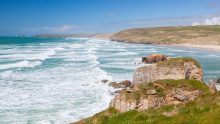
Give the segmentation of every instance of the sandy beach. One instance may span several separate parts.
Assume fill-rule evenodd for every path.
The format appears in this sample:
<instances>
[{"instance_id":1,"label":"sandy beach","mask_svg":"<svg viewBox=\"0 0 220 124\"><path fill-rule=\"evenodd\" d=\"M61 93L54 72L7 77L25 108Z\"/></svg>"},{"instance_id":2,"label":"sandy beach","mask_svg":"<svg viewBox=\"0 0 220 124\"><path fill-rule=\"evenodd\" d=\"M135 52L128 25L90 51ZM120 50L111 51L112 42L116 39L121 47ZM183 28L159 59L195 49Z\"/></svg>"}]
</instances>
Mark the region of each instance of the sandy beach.
<instances>
[{"instance_id":1,"label":"sandy beach","mask_svg":"<svg viewBox=\"0 0 220 124\"><path fill-rule=\"evenodd\" d=\"M186 47L189 48L197 48L209 50L216 51L220 51L220 45L202 45L188 44L172 44L172 46Z\"/></svg>"}]
</instances>

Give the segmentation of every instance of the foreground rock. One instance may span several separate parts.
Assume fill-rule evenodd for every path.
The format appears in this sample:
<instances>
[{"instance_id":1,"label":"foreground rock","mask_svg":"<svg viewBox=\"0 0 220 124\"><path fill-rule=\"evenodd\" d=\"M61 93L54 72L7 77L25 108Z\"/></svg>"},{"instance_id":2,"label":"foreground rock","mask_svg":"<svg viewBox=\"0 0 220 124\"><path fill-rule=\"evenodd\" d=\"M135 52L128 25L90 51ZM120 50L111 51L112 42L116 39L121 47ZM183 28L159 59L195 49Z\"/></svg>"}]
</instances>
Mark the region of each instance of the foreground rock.
<instances>
[{"instance_id":1,"label":"foreground rock","mask_svg":"<svg viewBox=\"0 0 220 124\"><path fill-rule=\"evenodd\" d=\"M194 79L200 81L202 81L202 69L201 69L199 64L194 60L190 58L170 58L169 60L165 61L159 62L155 64L148 66L141 67L136 69L134 73L133 79L133 83L139 83L150 82L158 80L167 79L176 79L174 80L183 79Z\"/></svg>"},{"instance_id":2,"label":"foreground rock","mask_svg":"<svg viewBox=\"0 0 220 124\"><path fill-rule=\"evenodd\" d=\"M187 80L183 79L185 80L164 80L158 81L151 83L146 83L138 84L134 87L128 92L125 90L120 91L110 103L110 107L112 107L121 112L127 112L125 111L135 110L142 111L151 108L157 108L166 105L172 105L183 104L193 100L203 93L209 92L209 91L208 87L204 84L198 81L194 80ZM188 86L187 88L185 87Z\"/></svg>"},{"instance_id":3,"label":"foreground rock","mask_svg":"<svg viewBox=\"0 0 220 124\"><path fill-rule=\"evenodd\" d=\"M142 57L142 62L148 64L154 63L167 60L168 59L167 56L159 54L151 54L151 55L144 57Z\"/></svg>"},{"instance_id":4,"label":"foreground rock","mask_svg":"<svg viewBox=\"0 0 220 124\"><path fill-rule=\"evenodd\" d=\"M220 108L220 92L216 93L218 94L210 95L205 95L199 96L192 102L176 105L169 105L154 109L149 109L142 111L133 111L123 112L123 113L118 111L113 108L109 108L103 111L98 113L93 116L74 123L72 124L186 124L190 123L195 124L219 124L220 122L220 118L219 120L220 112L219 114Z\"/></svg>"}]
</instances>

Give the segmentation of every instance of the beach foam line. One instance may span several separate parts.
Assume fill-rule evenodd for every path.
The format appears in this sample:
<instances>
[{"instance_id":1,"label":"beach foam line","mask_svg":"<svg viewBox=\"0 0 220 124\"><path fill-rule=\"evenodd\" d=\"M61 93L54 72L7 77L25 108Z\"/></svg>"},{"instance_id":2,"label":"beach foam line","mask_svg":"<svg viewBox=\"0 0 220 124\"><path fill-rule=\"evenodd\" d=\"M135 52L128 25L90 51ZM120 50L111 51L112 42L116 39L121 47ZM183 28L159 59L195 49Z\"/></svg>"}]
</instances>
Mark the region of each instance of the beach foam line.
<instances>
[{"instance_id":1,"label":"beach foam line","mask_svg":"<svg viewBox=\"0 0 220 124\"><path fill-rule=\"evenodd\" d=\"M29 67L33 67L41 65L43 63L40 61L31 61L33 62L29 61L23 60L25 61L21 61L14 63L6 64L2 64L0 65L0 69L3 69L1 70L5 69L16 68Z\"/></svg>"}]
</instances>

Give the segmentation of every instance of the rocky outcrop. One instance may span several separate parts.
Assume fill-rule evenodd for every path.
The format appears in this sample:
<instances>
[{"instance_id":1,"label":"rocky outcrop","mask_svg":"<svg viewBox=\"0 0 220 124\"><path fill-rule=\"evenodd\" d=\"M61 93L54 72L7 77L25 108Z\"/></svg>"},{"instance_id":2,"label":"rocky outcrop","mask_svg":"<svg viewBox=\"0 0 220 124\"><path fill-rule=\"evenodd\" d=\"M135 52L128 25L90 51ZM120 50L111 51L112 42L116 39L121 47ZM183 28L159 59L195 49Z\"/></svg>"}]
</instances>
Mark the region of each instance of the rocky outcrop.
<instances>
[{"instance_id":1,"label":"rocky outcrop","mask_svg":"<svg viewBox=\"0 0 220 124\"><path fill-rule=\"evenodd\" d=\"M115 97L111 101L108 109L104 111L99 113L92 117L78 122L76 123L95 123L93 124L111 122L109 119L115 120L120 118L124 115L129 119L128 123L134 123L134 119L136 123L136 121L149 122L158 117L157 121L153 121L152 123L161 121L161 115L170 117L171 116L175 118L175 115L180 115L182 109L187 106L186 110L189 111L200 110L198 106L210 107L210 110L216 110L219 106L219 92L216 91L215 83L212 82L207 85L202 82L202 71L199 64L195 60L188 58L170 58L166 61L161 61L151 65L138 68L135 72L134 77L134 84L127 80L119 83L115 82L111 82L109 85L115 88L124 88L124 89L116 91L117 93ZM169 105L169 110L163 109L158 109L159 107ZM128 116L128 113L120 113L122 112L126 112L132 110L136 110L139 112L131 111L132 115ZM205 118L210 117L210 111L206 111L207 113ZM118 123L124 122L124 119L121 120L112 122ZM191 101L195 101L193 105L191 104L185 104ZM219 112L218 110L211 115L214 115ZM188 113L185 113L185 117L187 117ZM136 117L140 117L139 121ZM133 117L134 114L138 116ZM190 115L189 118L194 117ZM216 107L213 109L213 105ZM202 107L200 107L203 112ZM145 119L147 121L142 121ZM157 116L153 116L156 114ZM150 113L153 112L153 114Z\"/></svg>"},{"instance_id":2,"label":"rocky outcrop","mask_svg":"<svg viewBox=\"0 0 220 124\"><path fill-rule=\"evenodd\" d=\"M141 67L136 69L133 76L133 82L136 83L152 82L153 81L165 79L176 79L174 80L183 79L194 79L200 81L202 81L202 71L199 65L195 60L188 58L170 58L169 60L165 61L159 62L155 64L148 66Z\"/></svg>"},{"instance_id":3,"label":"rocky outcrop","mask_svg":"<svg viewBox=\"0 0 220 124\"><path fill-rule=\"evenodd\" d=\"M120 111L121 112L125 112L131 110L135 110L142 111L151 108L157 108L164 105L174 105L183 104L193 100L197 97L203 93L203 89L185 88L184 86L184 82L191 83L186 80L182 82L181 82L183 87L176 87L174 86L170 87L169 84L174 82L171 79L169 83L169 81L165 82L155 82L148 85L149 84L138 84L130 90L128 91L124 90L120 91L110 103L110 107L112 107ZM200 82L195 82L202 86L203 84Z\"/></svg>"},{"instance_id":4,"label":"rocky outcrop","mask_svg":"<svg viewBox=\"0 0 220 124\"><path fill-rule=\"evenodd\" d=\"M183 104L193 100L205 92L211 92L214 90L213 85L208 86L203 83L201 83L202 79L202 71L199 64L194 60L190 58L171 58L165 61L160 59L154 59L161 61L154 64L147 66L141 67L135 70L133 79L133 83L129 90L123 90L119 91L115 98L111 101L110 106L120 111L121 112L125 112L131 110L135 110L142 111L151 108L157 108L164 105L171 105Z\"/></svg>"},{"instance_id":5,"label":"rocky outcrop","mask_svg":"<svg viewBox=\"0 0 220 124\"><path fill-rule=\"evenodd\" d=\"M154 63L161 61L163 61L167 60L167 56L159 54L151 54L151 55L144 57L142 57L142 62L145 63L149 64Z\"/></svg>"},{"instance_id":6,"label":"rocky outcrop","mask_svg":"<svg viewBox=\"0 0 220 124\"><path fill-rule=\"evenodd\" d=\"M122 81L118 83L116 82L110 82L109 85L110 86L114 88L126 88L130 86L131 85L131 81L127 80L123 81Z\"/></svg>"}]
</instances>

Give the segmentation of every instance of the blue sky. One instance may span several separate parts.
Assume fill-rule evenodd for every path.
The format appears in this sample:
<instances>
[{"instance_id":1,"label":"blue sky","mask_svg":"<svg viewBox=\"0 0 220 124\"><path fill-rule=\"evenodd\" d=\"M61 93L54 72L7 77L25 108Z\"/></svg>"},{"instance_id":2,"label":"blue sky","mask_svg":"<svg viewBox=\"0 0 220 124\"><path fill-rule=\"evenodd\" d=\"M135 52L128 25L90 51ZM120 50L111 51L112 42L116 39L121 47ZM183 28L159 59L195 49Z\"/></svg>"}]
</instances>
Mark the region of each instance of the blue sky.
<instances>
[{"instance_id":1,"label":"blue sky","mask_svg":"<svg viewBox=\"0 0 220 124\"><path fill-rule=\"evenodd\" d=\"M194 22L199 22L208 18L216 17L220 17L220 0L0 0L0 35L18 35L20 34L31 35L43 33L70 34L68 33L101 33L116 32L120 30L129 28L138 27L150 27L167 26L186 25L190 25Z\"/></svg>"}]
</instances>

